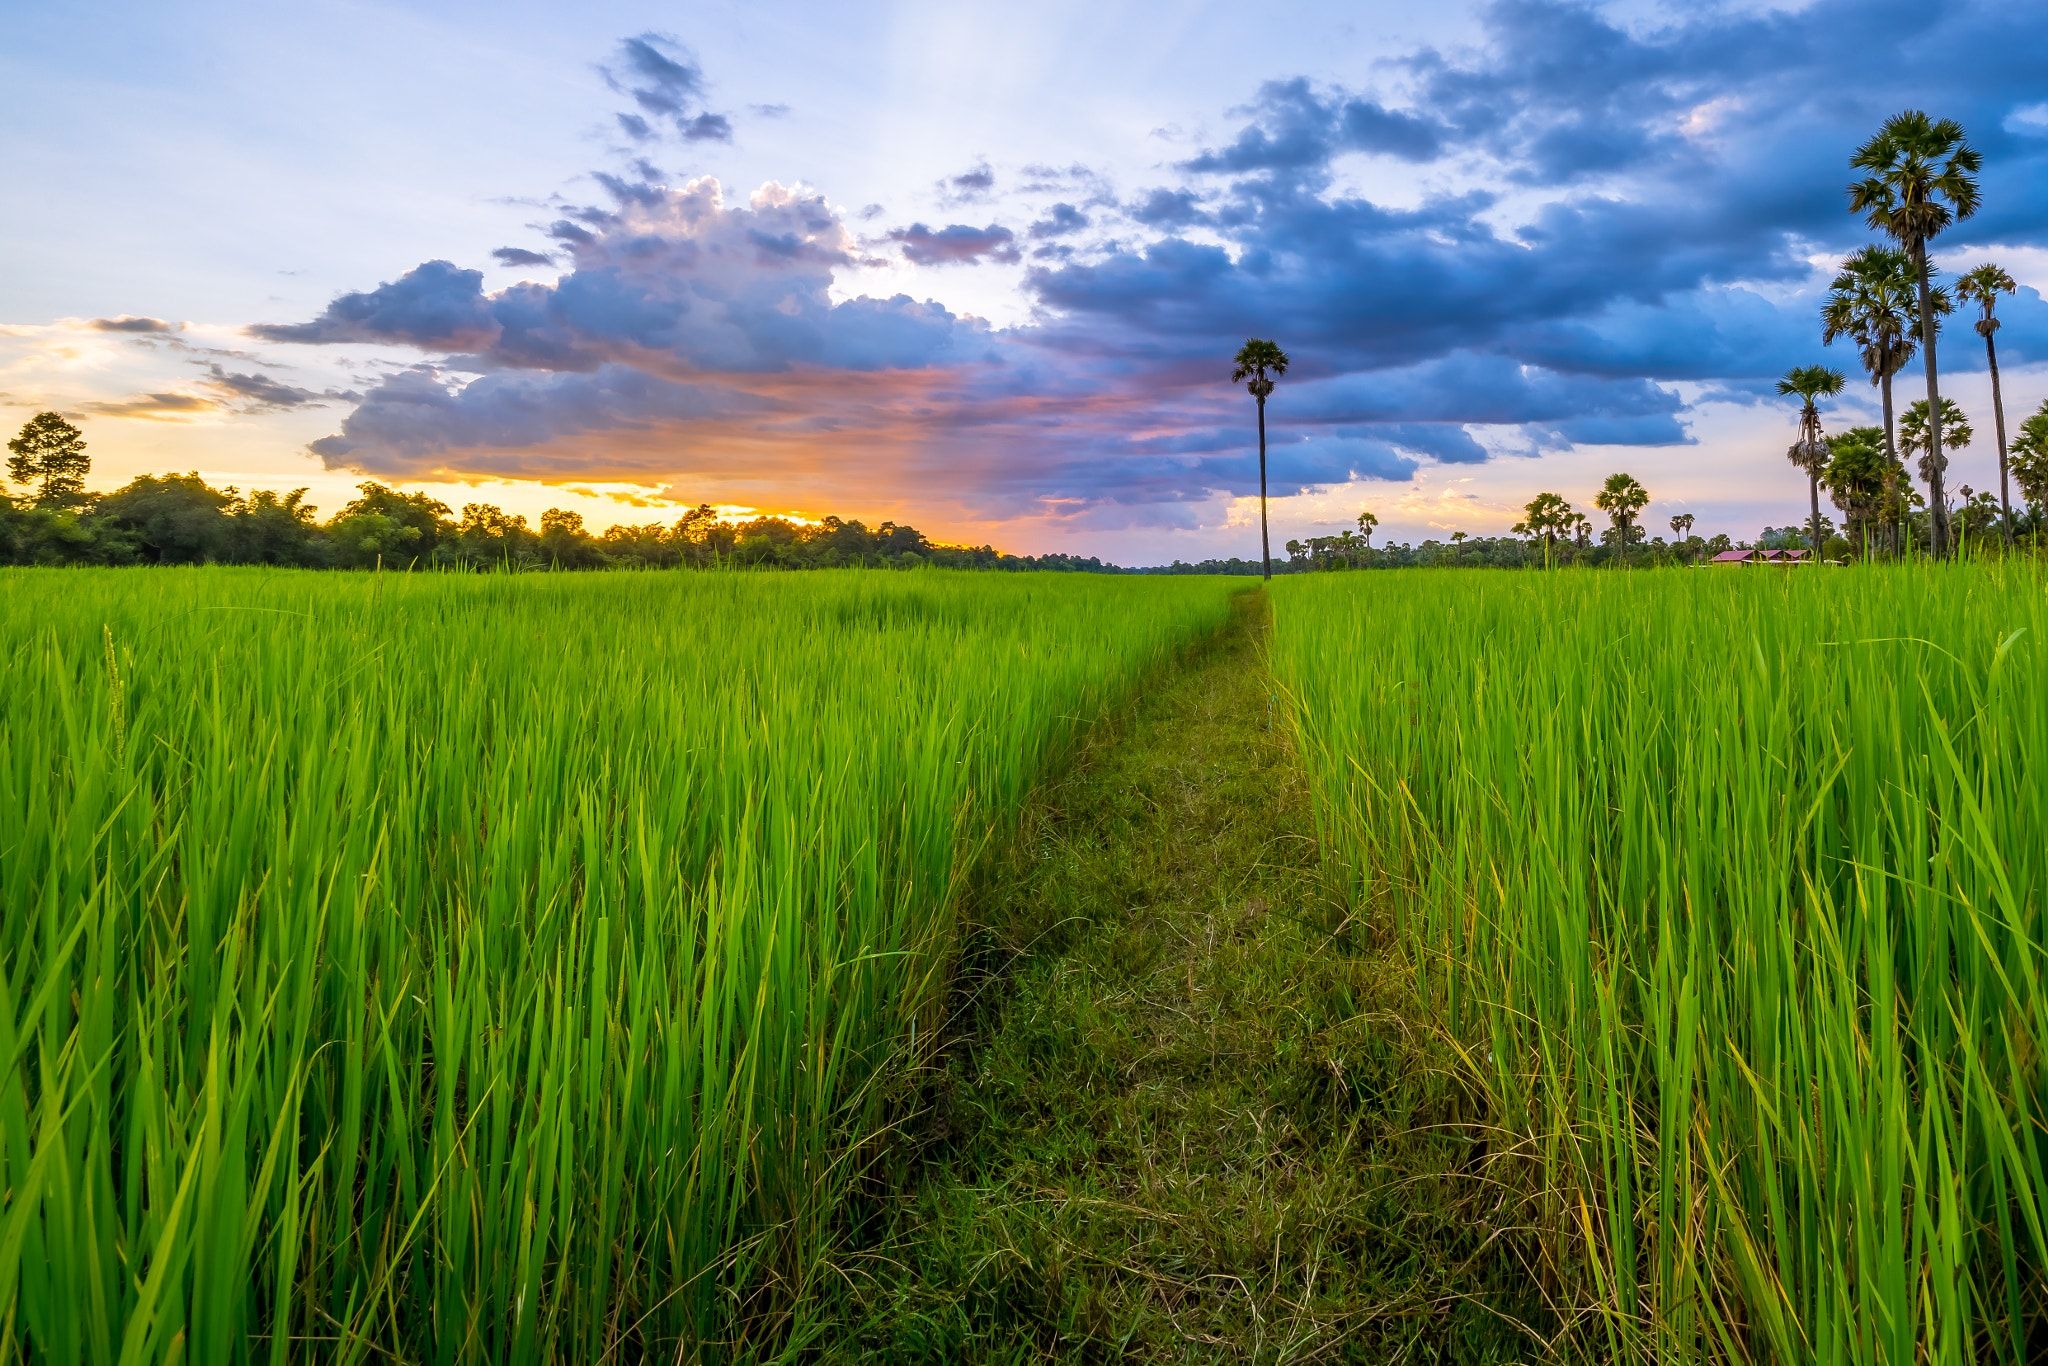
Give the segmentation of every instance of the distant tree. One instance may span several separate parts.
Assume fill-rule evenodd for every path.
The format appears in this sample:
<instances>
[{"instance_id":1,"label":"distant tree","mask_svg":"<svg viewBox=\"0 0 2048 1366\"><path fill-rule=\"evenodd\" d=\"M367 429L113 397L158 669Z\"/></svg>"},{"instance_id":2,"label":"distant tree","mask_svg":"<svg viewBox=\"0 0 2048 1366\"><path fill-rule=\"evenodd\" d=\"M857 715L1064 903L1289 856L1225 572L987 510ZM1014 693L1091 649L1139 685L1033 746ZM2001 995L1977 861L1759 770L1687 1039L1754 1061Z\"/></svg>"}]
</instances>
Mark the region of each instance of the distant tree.
<instances>
[{"instance_id":1,"label":"distant tree","mask_svg":"<svg viewBox=\"0 0 2048 1366\"><path fill-rule=\"evenodd\" d=\"M328 563L328 548L316 518L316 509L305 502L308 490L300 488L281 495L266 489L249 494L233 512L231 533L232 557L237 562L310 567Z\"/></svg>"},{"instance_id":2,"label":"distant tree","mask_svg":"<svg viewBox=\"0 0 2048 1366\"><path fill-rule=\"evenodd\" d=\"M1361 510L1357 518L1357 524L1367 549L1370 549L1372 534L1379 522L1377 516L1369 510Z\"/></svg>"},{"instance_id":3,"label":"distant tree","mask_svg":"<svg viewBox=\"0 0 2048 1366\"><path fill-rule=\"evenodd\" d=\"M100 498L91 518L134 547L135 556L148 564L188 564L208 562L226 557L232 548L232 512L241 506L234 490L214 490L195 472L184 475L141 476L119 489Z\"/></svg>"},{"instance_id":4,"label":"distant tree","mask_svg":"<svg viewBox=\"0 0 2048 1366\"><path fill-rule=\"evenodd\" d=\"M1590 520L1582 514L1575 514L1572 521L1571 530L1575 544L1582 549L1590 547L1593 527Z\"/></svg>"},{"instance_id":5,"label":"distant tree","mask_svg":"<svg viewBox=\"0 0 2048 1366\"><path fill-rule=\"evenodd\" d=\"M327 530L344 564L362 568L377 565L398 568L429 561L443 534L454 530L445 521L450 508L425 494L407 494L371 480L358 485L359 496L344 507Z\"/></svg>"},{"instance_id":6,"label":"distant tree","mask_svg":"<svg viewBox=\"0 0 2048 1366\"><path fill-rule=\"evenodd\" d=\"M1973 441L1974 431L1970 421L1953 399L1942 399L1940 430L1946 447L1936 445L1934 431L1928 419L1928 405L1923 399L1909 406L1900 423L1900 443L1902 455L1917 457L1917 467L1923 481L1929 485L1930 491L1940 488L1948 462L1947 450L1966 449ZM1945 522L1945 509L1939 516Z\"/></svg>"},{"instance_id":7,"label":"distant tree","mask_svg":"<svg viewBox=\"0 0 2048 1366\"><path fill-rule=\"evenodd\" d=\"M1904 483L1902 466L1885 451L1885 435L1880 428L1865 426L1827 438L1829 454L1821 479L1836 507L1843 513L1845 533L1855 550L1866 553L1880 541L1895 548L1894 529L1905 511L1900 495Z\"/></svg>"},{"instance_id":8,"label":"distant tree","mask_svg":"<svg viewBox=\"0 0 2048 1366\"><path fill-rule=\"evenodd\" d=\"M56 412L45 411L30 419L8 444L11 454L7 464L10 477L17 482L37 486L36 505L45 509L72 505L82 500L84 479L91 466L82 432Z\"/></svg>"},{"instance_id":9,"label":"distant tree","mask_svg":"<svg viewBox=\"0 0 2048 1366\"><path fill-rule=\"evenodd\" d=\"M2048 512L2048 401L2044 401L2037 411L2022 422L2011 452L2011 471L2037 522Z\"/></svg>"},{"instance_id":10,"label":"distant tree","mask_svg":"<svg viewBox=\"0 0 2048 1366\"><path fill-rule=\"evenodd\" d=\"M1569 535L1573 530L1578 517L1567 501L1560 495L1550 492L1541 492L1525 506L1525 521L1517 525L1516 532L1528 534L1532 539L1541 538L1547 564L1556 539L1559 535Z\"/></svg>"},{"instance_id":11,"label":"distant tree","mask_svg":"<svg viewBox=\"0 0 2048 1366\"><path fill-rule=\"evenodd\" d=\"M1825 366L1810 365L1794 368L1777 382L1778 394L1800 397L1802 404L1798 437L1788 450L1788 459L1808 475L1811 507L1812 553L1816 562L1824 556L1825 544L1819 500L1820 480L1830 453L1822 434L1817 402L1819 397L1837 394L1844 388L1845 380L1841 372Z\"/></svg>"},{"instance_id":12,"label":"distant tree","mask_svg":"<svg viewBox=\"0 0 2048 1366\"><path fill-rule=\"evenodd\" d=\"M1275 386L1275 378L1285 373L1290 362L1286 354L1271 340L1252 338L1247 340L1235 357L1232 382L1244 382L1256 401L1258 421L1263 578L1271 580L1271 569L1267 509L1267 456L1265 422L1265 405Z\"/></svg>"},{"instance_id":13,"label":"distant tree","mask_svg":"<svg viewBox=\"0 0 2048 1366\"><path fill-rule=\"evenodd\" d=\"M1981 168L1981 155L1968 144L1962 125L1951 119L1933 120L1923 111L1909 110L1893 116L1851 158L1852 167L1866 174L1849 188L1850 211L1862 214L1873 229L1888 234L1909 253L1916 271L1927 402L1935 418L1928 431L1932 551L1938 558L1947 552L1946 516L1941 478L1944 469L1942 419L1937 371L1935 324L1927 243L1954 222L1973 216L1980 197L1975 177Z\"/></svg>"},{"instance_id":14,"label":"distant tree","mask_svg":"<svg viewBox=\"0 0 2048 1366\"><path fill-rule=\"evenodd\" d=\"M1641 533L1635 519L1649 501L1649 493L1632 475L1617 472L1607 478L1595 499L1595 506L1609 517L1616 544L1623 549L1640 539Z\"/></svg>"},{"instance_id":15,"label":"distant tree","mask_svg":"<svg viewBox=\"0 0 2048 1366\"><path fill-rule=\"evenodd\" d=\"M1980 316L1974 327L1985 341L1994 408L1994 420L1999 460L2001 521L2006 544L2011 545L2013 535L2007 443L1994 335L2001 326L1995 312L1998 294L2016 294L2017 284L2001 266L1987 262L1964 274L1957 280L1956 293L1962 301L1979 305Z\"/></svg>"},{"instance_id":16,"label":"distant tree","mask_svg":"<svg viewBox=\"0 0 2048 1366\"><path fill-rule=\"evenodd\" d=\"M1689 548L1691 541L1691 530L1695 522L1694 514L1682 513L1669 518L1669 525L1682 550Z\"/></svg>"}]
</instances>

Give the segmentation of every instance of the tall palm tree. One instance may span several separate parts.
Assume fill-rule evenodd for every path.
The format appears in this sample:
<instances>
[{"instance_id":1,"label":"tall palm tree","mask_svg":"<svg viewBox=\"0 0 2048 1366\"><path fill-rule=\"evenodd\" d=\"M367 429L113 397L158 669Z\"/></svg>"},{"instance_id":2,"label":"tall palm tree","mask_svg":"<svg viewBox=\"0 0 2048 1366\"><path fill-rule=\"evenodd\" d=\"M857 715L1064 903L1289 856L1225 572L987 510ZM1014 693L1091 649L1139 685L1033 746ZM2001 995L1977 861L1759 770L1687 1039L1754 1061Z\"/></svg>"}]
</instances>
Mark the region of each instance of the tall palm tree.
<instances>
[{"instance_id":1,"label":"tall palm tree","mask_svg":"<svg viewBox=\"0 0 2048 1366\"><path fill-rule=\"evenodd\" d=\"M1906 251L1872 244L1847 257L1833 281L1822 308L1823 344L1831 345L1840 336L1857 342L1864 368L1881 392L1884 452L1892 465L1900 464L1892 381L1914 357L1919 346L1918 273ZM1940 318L1954 309L1947 290L1937 285L1930 291L1937 332Z\"/></svg>"},{"instance_id":2,"label":"tall palm tree","mask_svg":"<svg viewBox=\"0 0 2048 1366\"><path fill-rule=\"evenodd\" d=\"M1777 384L1777 393L1800 397L1802 405L1798 438L1788 450L1788 460L1808 474L1811 500L1811 541L1813 558L1817 563L1823 555L1819 491L1820 479L1829 459L1829 449L1822 436L1817 401L1819 397L1838 394L1846 382L1841 372L1825 366L1811 365L1793 368Z\"/></svg>"},{"instance_id":3,"label":"tall palm tree","mask_svg":"<svg viewBox=\"0 0 2048 1366\"><path fill-rule=\"evenodd\" d=\"M1271 577L1270 549L1267 510L1267 447L1265 425L1265 403L1275 387L1274 378L1285 373L1289 364L1288 356L1272 340L1253 338L1246 341L1235 357L1232 382L1244 382L1256 401L1258 419L1263 577L1269 581Z\"/></svg>"},{"instance_id":4,"label":"tall palm tree","mask_svg":"<svg viewBox=\"0 0 2048 1366\"><path fill-rule=\"evenodd\" d=\"M1922 111L1910 110L1893 116L1851 157L1852 168L1868 173L1849 187L1850 211L1863 214L1871 227L1892 237L1909 252L1916 270L1927 395L1934 422L1930 429L1931 461L1936 480L1930 489L1932 551L1938 558L1947 551L1945 508L1939 479L1943 461L1931 278L1926 243L1954 222L1973 215L1980 197L1974 177L1981 167L1981 155L1967 143L1962 125L1951 119L1934 120Z\"/></svg>"},{"instance_id":5,"label":"tall palm tree","mask_svg":"<svg viewBox=\"0 0 2048 1366\"><path fill-rule=\"evenodd\" d=\"M1533 538L1540 536L1544 545L1545 563L1549 563L1551 549L1557 536L1573 531L1577 515L1566 500L1553 492L1541 492L1525 507L1526 519L1515 527L1517 534L1526 534Z\"/></svg>"},{"instance_id":6,"label":"tall palm tree","mask_svg":"<svg viewBox=\"0 0 2048 1366\"><path fill-rule=\"evenodd\" d=\"M1614 529L1614 539L1619 549L1626 549L1635 539L1635 517L1649 502L1649 493L1632 475L1617 473L1608 477L1594 500L1597 508L1608 515Z\"/></svg>"},{"instance_id":7,"label":"tall palm tree","mask_svg":"<svg viewBox=\"0 0 2048 1366\"><path fill-rule=\"evenodd\" d=\"M1377 516L1369 510L1361 510L1357 519L1358 528L1364 539L1366 547L1369 551L1372 534L1379 522Z\"/></svg>"},{"instance_id":8,"label":"tall palm tree","mask_svg":"<svg viewBox=\"0 0 2048 1366\"><path fill-rule=\"evenodd\" d=\"M2008 453L1994 335L2001 325L1995 314L1997 295L2016 293L2017 283L2001 266L1987 262L1962 275L1957 282L1957 294L1964 302L1979 304L1981 315L1974 327L1985 340L1994 407L1994 421L1999 457L2001 520L2004 538L2009 547L2014 539L2009 487Z\"/></svg>"}]
</instances>

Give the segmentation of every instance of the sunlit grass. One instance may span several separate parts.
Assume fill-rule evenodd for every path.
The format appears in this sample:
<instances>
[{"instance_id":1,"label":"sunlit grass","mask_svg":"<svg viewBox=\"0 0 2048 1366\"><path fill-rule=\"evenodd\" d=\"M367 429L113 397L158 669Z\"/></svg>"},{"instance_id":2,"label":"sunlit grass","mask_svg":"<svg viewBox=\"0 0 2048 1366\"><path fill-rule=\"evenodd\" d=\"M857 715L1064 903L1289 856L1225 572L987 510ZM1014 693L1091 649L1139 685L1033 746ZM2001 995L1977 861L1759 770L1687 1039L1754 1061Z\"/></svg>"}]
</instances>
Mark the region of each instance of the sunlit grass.
<instances>
[{"instance_id":1,"label":"sunlit grass","mask_svg":"<svg viewBox=\"0 0 2048 1366\"><path fill-rule=\"evenodd\" d=\"M2048 877L2048 600L2039 570L2019 565L1858 570L1321 576L1277 587L1274 656L1317 781L1328 848L1355 869L1362 895L1401 932L1498 1122L1493 1173L1523 1183L1550 1250L1553 1292L1594 1308L1581 1343L1598 1355L1638 1359L1870 1362L2038 1361L2048 1334L2048 1054L2043 952Z\"/></svg>"},{"instance_id":2,"label":"sunlit grass","mask_svg":"<svg viewBox=\"0 0 2048 1366\"><path fill-rule=\"evenodd\" d=\"M948 903L969 861L1082 722L1226 614L1226 582L948 575L487 577L75 570L0 578L0 1343L48 1361L534 1360L687 1355L693 1342L768 1330L801 1281L881 1115L871 1081L930 1027L953 955Z\"/></svg>"}]
</instances>

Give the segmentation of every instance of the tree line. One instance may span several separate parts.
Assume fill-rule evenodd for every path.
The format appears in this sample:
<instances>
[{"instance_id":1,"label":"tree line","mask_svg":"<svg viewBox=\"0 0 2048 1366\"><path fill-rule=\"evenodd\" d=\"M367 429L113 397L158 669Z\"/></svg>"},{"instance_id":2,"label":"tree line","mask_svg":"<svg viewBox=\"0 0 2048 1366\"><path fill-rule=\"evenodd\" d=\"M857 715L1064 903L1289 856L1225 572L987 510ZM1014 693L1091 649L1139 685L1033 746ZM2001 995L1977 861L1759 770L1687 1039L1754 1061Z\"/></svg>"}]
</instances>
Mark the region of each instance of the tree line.
<instances>
[{"instance_id":1,"label":"tree line","mask_svg":"<svg viewBox=\"0 0 2048 1366\"><path fill-rule=\"evenodd\" d=\"M549 509L536 525L491 504L469 503L456 513L440 500L370 481L337 514L322 522L303 489L282 493L211 487L196 473L140 476L112 492L93 494L84 487L90 464L83 432L56 412L35 416L10 443L9 477L32 490L24 499L0 493L0 563L23 565L248 564L311 568L578 570L736 565L788 568L933 565L1004 570L1114 571L1100 559L1059 554L1024 556L934 542L915 528L886 520L876 527L830 515L815 524L770 516L744 521L722 520L708 504L691 509L673 522L615 526L594 534L575 511Z\"/></svg>"}]
</instances>

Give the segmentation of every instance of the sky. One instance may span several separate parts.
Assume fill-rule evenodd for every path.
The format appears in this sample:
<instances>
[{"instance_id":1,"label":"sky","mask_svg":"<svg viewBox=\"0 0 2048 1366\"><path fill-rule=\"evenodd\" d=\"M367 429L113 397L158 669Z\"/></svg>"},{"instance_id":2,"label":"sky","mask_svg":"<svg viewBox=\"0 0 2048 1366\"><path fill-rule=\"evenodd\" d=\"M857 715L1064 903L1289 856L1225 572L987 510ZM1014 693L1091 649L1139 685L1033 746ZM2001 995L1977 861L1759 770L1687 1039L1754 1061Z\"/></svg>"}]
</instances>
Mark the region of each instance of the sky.
<instances>
[{"instance_id":1,"label":"sky","mask_svg":"<svg viewBox=\"0 0 2048 1366\"><path fill-rule=\"evenodd\" d=\"M1146 563L1258 552L1254 405L1229 379L1231 354L1250 335L1276 339L1293 359L1268 407L1273 542L1336 532L1370 507L1385 541L1504 533L1537 491L1556 490L1584 510L1607 473L1630 471L1651 491L1648 527L1690 512L1696 533L1746 537L1805 515L1804 477L1785 460L1797 413L1772 384L1790 366L1824 361L1851 375L1829 427L1874 420L1875 398L1848 343L1821 347L1817 308L1836 261L1871 237L1846 208L1849 154L1887 115L1911 106L1960 120L1984 156L1982 209L1935 244L1944 274L1996 259L2022 283L1997 334L2009 429L2048 395L2048 5L2002 0L1341 4L1257 8L1193 3L573 4L298 0L293 3L11 5L0 51L0 427L55 408L85 428L99 488L174 469L245 489L306 487L326 515L368 477L526 514L569 506L594 525L671 519L694 504L912 523L937 539ZM1944 385L1977 426L1949 482L1996 486L1984 346L1958 318L1938 350Z\"/></svg>"}]
</instances>

